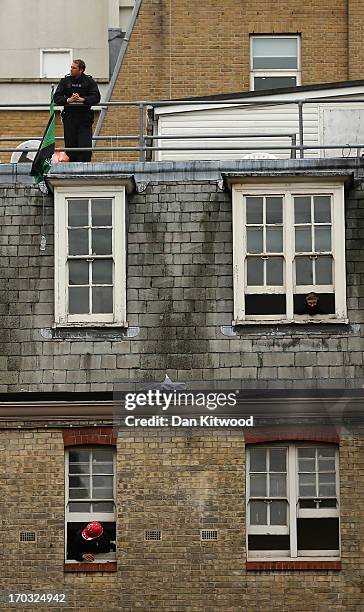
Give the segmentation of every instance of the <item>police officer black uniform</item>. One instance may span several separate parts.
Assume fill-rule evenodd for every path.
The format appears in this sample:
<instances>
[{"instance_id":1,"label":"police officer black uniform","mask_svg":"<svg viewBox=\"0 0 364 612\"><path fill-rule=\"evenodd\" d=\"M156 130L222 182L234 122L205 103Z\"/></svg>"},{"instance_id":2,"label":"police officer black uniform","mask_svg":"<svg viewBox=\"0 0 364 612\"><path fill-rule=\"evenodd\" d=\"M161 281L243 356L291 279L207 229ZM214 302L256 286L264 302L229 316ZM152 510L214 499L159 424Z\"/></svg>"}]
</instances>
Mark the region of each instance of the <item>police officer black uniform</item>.
<instances>
[{"instance_id":1,"label":"police officer black uniform","mask_svg":"<svg viewBox=\"0 0 364 612\"><path fill-rule=\"evenodd\" d=\"M100 93L97 84L91 76L84 74L86 66L83 60L77 59L72 62L70 74L61 79L57 87L54 97L55 104L64 106L61 117L62 116L64 127L64 137L66 148L66 152L71 161L87 162L91 160L92 151L83 151L77 152L67 151L67 147L92 147L92 126L94 118L94 113L91 109L92 105L97 104L100 100Z\"/></svg>"}]
</instances>

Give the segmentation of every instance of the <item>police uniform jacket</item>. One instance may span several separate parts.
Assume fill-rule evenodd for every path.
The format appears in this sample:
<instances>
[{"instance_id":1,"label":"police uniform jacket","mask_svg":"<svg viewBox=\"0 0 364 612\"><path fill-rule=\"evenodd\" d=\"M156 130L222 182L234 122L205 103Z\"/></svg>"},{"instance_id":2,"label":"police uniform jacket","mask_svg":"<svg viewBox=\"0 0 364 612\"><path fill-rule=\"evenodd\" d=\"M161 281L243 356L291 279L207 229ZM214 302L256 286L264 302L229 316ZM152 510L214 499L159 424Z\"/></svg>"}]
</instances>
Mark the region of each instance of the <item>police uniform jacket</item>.
<instances>
[{"instance_id":1,"label":"police uniform jacket","mask_svg":"<svg viewBox=\"0 0 364 612\"><path fill-rule=\"evenodd\" d=\"M83 122L93 121L93 111L89 108L100 101L100 93L97 85L94 79L89 75L83 73L78 78L67 75L59 81L54 97L55 104L60 106L63 105L64 109L62 113L63 117L76 117ZM67 99L71 97L73 93L78 93L81 97L85 99L85 102L80 104L68 104Z\"/></svg>"}]
</instances>

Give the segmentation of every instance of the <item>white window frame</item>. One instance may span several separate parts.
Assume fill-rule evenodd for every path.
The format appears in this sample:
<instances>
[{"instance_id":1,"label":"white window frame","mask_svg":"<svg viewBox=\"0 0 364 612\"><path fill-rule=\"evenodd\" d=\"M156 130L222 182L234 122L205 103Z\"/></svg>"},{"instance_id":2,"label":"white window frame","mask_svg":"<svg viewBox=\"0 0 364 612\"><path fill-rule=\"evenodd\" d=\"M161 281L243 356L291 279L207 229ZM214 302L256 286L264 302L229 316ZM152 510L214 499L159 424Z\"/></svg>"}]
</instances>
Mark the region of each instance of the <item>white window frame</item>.
<instances>
[{"instance_id":1,"label":"white window frame","mask_svg":"<svg viewBox=\"0 0 364 612\"><path fill-rule=\"evenodd\" d=\"M74 186L71 190L68 186L55 188L54 196L55 208L55 326L118 326L127 327L126 314L126 235L125 212L125 186L120 186L112 189L101 186L95 186L87 189L81 186ZM67 200L75 197L84 198L112 198L113 223L112 236L114 266L113 303L113 313L97 314L68 314L68 299L67 258L68 254L67 235Z\"/></svg>"},{"instance_id":2,"label":"white window frame","mask_svg":"<svg viewBox=\"0 0 364 612\"><path fill-rule=\"evenodd\" d=\"M67 559L67 543L68 523L88 523L93 521L106 522L110 523L111 522L116 524L116 494L117 490L116 483L116 452L115 447L98 445L94 446L81 446L73 446L65 449L65 528L64 532L65 542L65 563L74 563L73 559ZM90 451L103 449L112 450L113 454L113 494L114 512L84 512L70 512L68 509L69 502L76 501L69 498L69 452L75 450L85 450ZM101 554L98 557L97 562L109 562L117 559L115 553L115 559L103 558Z\"/></svg>"},{"instance_id":3,"label":"white window frame","mask_svg":"<svg viewBox=\"0 0 364 612\"><path fill-rule=\"evenodd\" d=\"M296 86L301 85L301 39L300 35L250 35L250 90L255 91L255 85L254 81L255 77L296 77ZM253 41L257 39L295 39L297 42L297 69L257 69L253 67Z\"/></svg>"},{"instance_id":4,"label":"white window frame","mask_svg":"<svg viewBox=\"0 0 364 612\"><path fill-rule=\"evenodd\" d=\"M55 75L50 77L44 74L44 54L61 53L68 54L69 59L68 66L70 66L73 60L72 49L68 48L45 48L40 50L40 78L60 79L63 75L58 75L60 76Z\"/></svg>"},{"instance_id":5,"label":"white window frame","mask_svg":"<svg viewBox=\"0 0 364 612\"><path fill-rule=\"evenodd\" d=\"M246 547L248 560L293 560L336 561L341 559L340 499L339 460L339 450L337 445L304 442L288 443L273 443L251 444L246 447ZM281 526L254 526L250 527L250 448L262 448L266 449L277 448L287 448L287 489L288 513L287 527ZM298 486L298 448L319 448L324 447L335 448L336 497L337 503L336 508L299 509L298 501L299 497ZM305 550L298 553L297 544L297 518L321 518L337 517L339 521L339 550ZM268 550L250 551L248 545L248 536L255 534L277 535L290 534L290 550Z\"/></svg>"},{"instance_id":6,"label":"white window frame","mask_svg":"<svg viewBox=\"0 0 364 612\"><path fill-rule=\"evenodd\" d=\"M345 246L344 187L343 182L311 181L304 183L296 182L256 184L236 184L232 186L233 218L233 266L234 288L234 316L233 325L243 324L266 323L347 323L346 293ZM331 219L332 237L333 276L335 299L335 314L319 314L314 316L294 314L293 307L294 281L294 259L295 255L294 234L293 195L330 195L332 199ZM246 282L245 261L247 250L245 226L245 198L251 196L269 196L279 195L283 196L283 246L285 259L284 270L284 284L286 296L286 315L245 315L245 286ZM299 286L299 293L320 292L329 286ZM266 293L282 293L281 287L272 287L267 289ZM250 287L248 294L254 293L254 288Z\"/></svg>"}]
</instances>

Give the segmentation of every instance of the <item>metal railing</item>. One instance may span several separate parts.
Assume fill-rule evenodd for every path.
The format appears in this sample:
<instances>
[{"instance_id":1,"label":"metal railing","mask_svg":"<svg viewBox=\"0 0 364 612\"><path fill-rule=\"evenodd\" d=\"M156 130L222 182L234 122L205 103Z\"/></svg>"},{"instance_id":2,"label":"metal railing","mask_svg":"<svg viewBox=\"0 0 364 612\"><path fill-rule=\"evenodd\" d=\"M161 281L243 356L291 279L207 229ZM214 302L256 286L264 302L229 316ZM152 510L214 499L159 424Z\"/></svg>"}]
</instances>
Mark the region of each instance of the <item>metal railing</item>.
<instances>
[{"instance_id":1,"label":"metal railing","mask_svg":"<svg viewBox=\"0 0 364 612\"><path fill-rule=\"evenodd\" d=\"M305 151L321 151L338 149L353 150L358 157L364 148L364 144L350 143L339 143L332 145L326 145L304 144L304 105L316 103L326 104L364 103L364 98L337 98L308 98L300 100L232 99L166 100L159 101L109 102L93 106L94 109L104 109L118 107L138 107L138 134L99 136L100 129L97 125L93 141L93 146L88 148L66 148L70 151L117 152L139 152L139 161L151 161L153 153L159 151L185 151L189 152L204 151L235 151L239 152L264 151L288 151L293 159L297 157L297 152L302 160L305 156ZM297 105L298 133L283 132L279 133L241 133L227 134L217 132L213 134L174 134L164 135L152 133L155 122L151 117L151 112L155 107L204 106L211 108L220 108L224 106L247 107L247 108L268 106ZM291 142L286 145L273 143L268 145L255 146L251 145L245 147L222 143L218 145L198 147L183 145L183 140L206 140L210 139L228 141L236 139L269 139L272 138L287 139ZM23 109L47 110L48 106L42 103L28 104L0 104L0 110ZM26 140L41 140L42 136L10 136L0 137L0 143L11 142L22 142ZM155 141L167 141L176 139L179 145L169 146L154 146ZM135 146L114 146L112 142L136 141ZM14 147L0 147L0 153L11 153L18 149ZM111 142L110 146L94 146L103 140ZM63 141L63 137L56 137L56 141ZM57 147L56 151L64 150L64 147ZM38 149L27 148L30 153Z\"/></svg>"}]
</instances>

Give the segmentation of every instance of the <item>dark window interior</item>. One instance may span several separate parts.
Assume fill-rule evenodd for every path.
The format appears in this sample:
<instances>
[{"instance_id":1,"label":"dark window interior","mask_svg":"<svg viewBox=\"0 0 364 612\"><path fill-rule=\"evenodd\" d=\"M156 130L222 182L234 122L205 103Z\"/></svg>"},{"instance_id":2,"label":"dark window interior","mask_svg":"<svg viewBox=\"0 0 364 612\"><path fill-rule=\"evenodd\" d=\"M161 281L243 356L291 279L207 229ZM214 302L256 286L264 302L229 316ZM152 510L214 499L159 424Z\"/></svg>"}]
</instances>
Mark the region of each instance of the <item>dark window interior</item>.
<instances>
[{"instance_id":1,"label":"dark window interior","mask_svg":"<svg viewBox=\"0 0 364 612\"><path fill-rule=\"evenodd\" d=\"M248 535L248 549L252 551L255 550L290 550L290 535L265 535Z\"/></svg>"},{"instance_id":2,"label":"dark window interior","mask_svg":"<svg viewBox=\"0 0 364 612\"><path fill-rule=\"evenodd\" d=\"M313 316L323 314L335 314L335 295L332 293L322 293L320 294L316 294L318 297L318 302L315 307L311 308L305 303L306 294L294 294L294 314L309 315Z\"/></svg>"},{"instance_id":3,"label":"dark window interior","mask_svg":"<svg viewBox=\"0 0 364 612\"><path fill-rule=\"evenodd\" d=\"M76 522L72 523L67 523L67 559L70 559L69 555L69 551L70 545L77 532L85 527L89 522ZM116 522L106 522L102 521L102 525L104 529L104 531L109 537L112 545L112 549L116 549Z\"/></svg>"},{"instance_id":4,"label":"dark window interior","mask_svg":"<svg viewBox=\"0 0 364 612\"><path fill-rule=\"evenodd\" d=\"M286 298L285 294L245 294L245 303L246 315L275 315L279 314L286 315Z\"/></svg>"},{"instance_id":5,"label":"dark window interior","mask_svg":"<svg viewBox=\"0 0 364 612\"><path fill-rule=\"evenodd\" d=\"M298 550L339 550L339 519L335 517L330 517L328 518L305 518L297 519L297 540Z\"/></svg>"}]
</instances>

